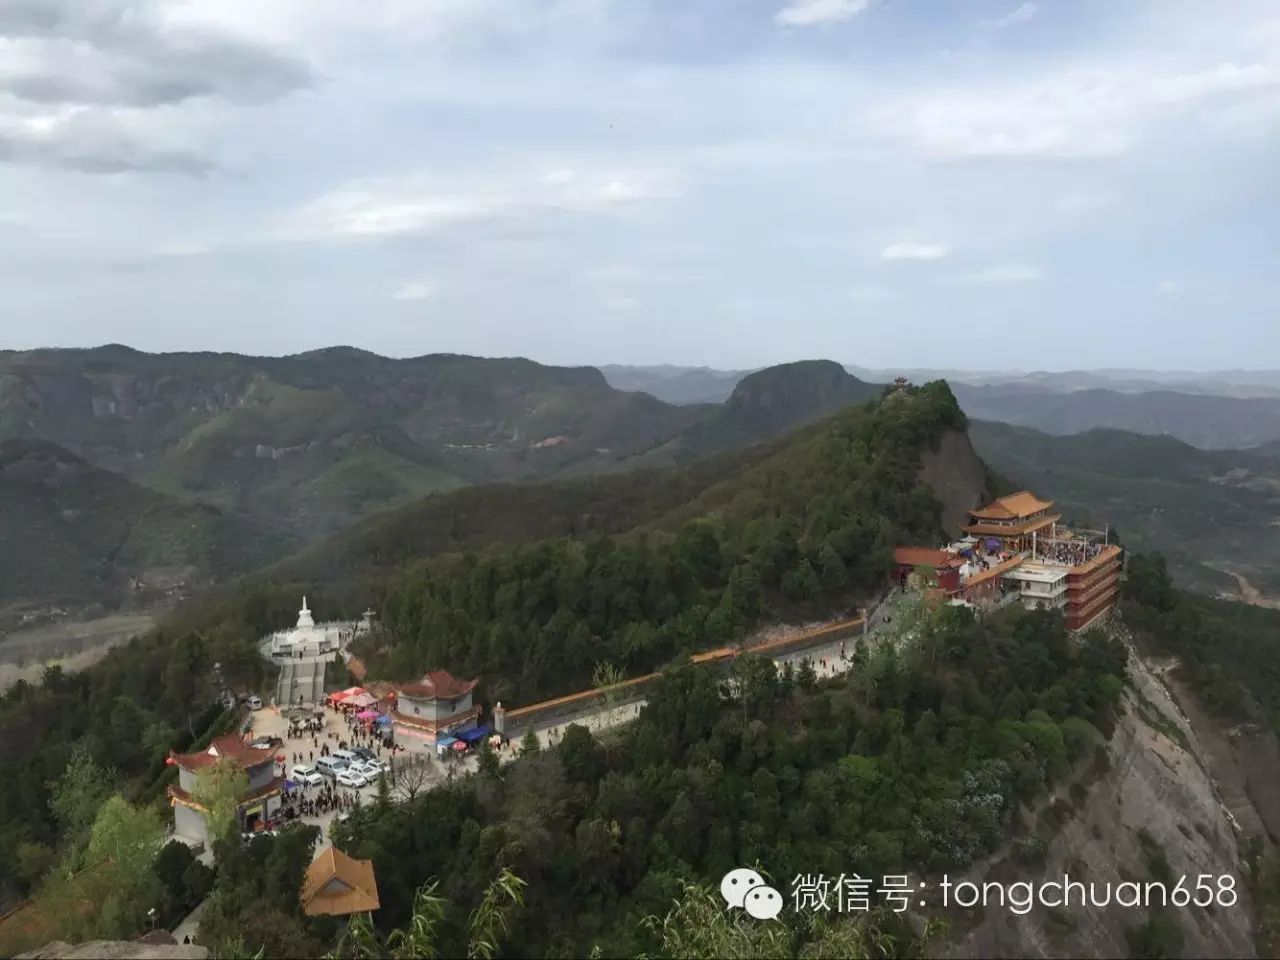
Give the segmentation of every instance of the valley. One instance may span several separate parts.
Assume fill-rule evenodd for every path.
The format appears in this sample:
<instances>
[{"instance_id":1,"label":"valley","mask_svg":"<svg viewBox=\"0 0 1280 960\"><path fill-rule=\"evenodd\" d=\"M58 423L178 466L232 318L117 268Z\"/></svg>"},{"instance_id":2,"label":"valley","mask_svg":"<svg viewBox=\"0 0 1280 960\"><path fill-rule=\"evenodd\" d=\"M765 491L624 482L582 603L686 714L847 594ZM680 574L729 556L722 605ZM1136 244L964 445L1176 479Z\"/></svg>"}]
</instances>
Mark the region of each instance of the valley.
<instances>
[{"instance_id":1,"label":"valley","mask_svg":"<svg viewBox=\"0 0 1280 960\"><path fill-rule=\"evenodd\" d=\"M120 613L87 620L60 620L37 626L28 626L0 632L0 695L21 679L31 684L39 683L46 667L54 664L65 673L84 669L96 663L114 647L148 631L156 624L160 610L144 613Z\"/></svg>"}]
</instances>

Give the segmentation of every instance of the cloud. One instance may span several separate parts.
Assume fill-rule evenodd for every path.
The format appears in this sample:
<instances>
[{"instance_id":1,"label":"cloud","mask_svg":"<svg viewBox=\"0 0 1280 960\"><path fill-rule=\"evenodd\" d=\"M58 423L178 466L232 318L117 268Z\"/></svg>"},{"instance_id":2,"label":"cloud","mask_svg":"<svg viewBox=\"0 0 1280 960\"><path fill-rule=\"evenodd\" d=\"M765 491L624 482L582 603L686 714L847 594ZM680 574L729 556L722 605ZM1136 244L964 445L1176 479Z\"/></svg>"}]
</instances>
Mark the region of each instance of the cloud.
<instances>
[{"instance_id":1,"label":"cloud","mask_svg":"<svg viewBox=\"0 0 1280 960\"><path fill-rule=\"evenodd\" d=\"M490 183L450 183L408 180L357 182L318 197L285 219L278 238L296 240L364 239L428 233L448 227L487 222L535 222L559 214L600 214L652 200L664 200L680 196L683 188L679 177L667 170L606 171L589 175L500 178Z\"/></svg>"},{"instance_id":2,"label":"cloud","mask_svg":"<svg viewBox=\"0 0 1280 960\"><path fill-rule=\"evenodd\" d=\"M1044 279L1044 273L1040 268L1022 264L1007 264L984 269L976 272L956 275L946 278L948 282L971 284L1008 284L1038 281Z\"/></svg>"},{"instance_id":3,"label":"cloud","mask_svg":"<svg viewBox=\"0 0 1280 960\"><path fill-rule=\"evenodd\" d=\"M988 26L999 28L1005 28L1030 21L1037 16L1040 11L1038 4L1031 2L1024 2L1004 16L985 21Z\"/></svg>"},{"instance_id":4,"label":"cloud","mask_svg":"<svg viewBox=\"0 0 1280 960\"><path fill-rule=\"evenodd\" d=\"M172 23L158 0L4 0L0 10L0 161L67 168L90 173L153 171L203 174L216 167L192 142L176 142L171 133L183 129L183 119L172 108L195 101L259 105L313 84L312 67L304 60L272 46L213 27Z\"/></svg>"},{"instance_id":5,"label":"cloud","mask_svg":"<svg viewBox=\"0 0 1280 960\"><path fill-rule=\"evenodd\" d=\"M420 301L432 298L437 291L438 286L434 280L425 279L402 282L392 294L392 299L399 301Z\"/></svg>"},{"instance_id":6,"label":"cloud","mask_svg":"<svg viewBox=\"0 0 1280 960\"><path fill-rule=\"evenodd\" d=\"M1163 280L1156 285L1156 293L1163 297L1171 297L1179 295L1185 291L1185 283L1175 280Z\"/></svg>"},{"instance_id":7,"label":"cloud","mask_svg":"<svg viewBox=\"0 0 1280 960\"><path fill-rule=\"evenodd\" d=\"M792 27L803 27L827 23L848 21L861 13L869 6L870 0L792 0L789 4L777 12L775 19L780 25Z\"/></svg>"},{"instance_id":8,"label":"cloud","mask_svg":"<svg viewBox=\"0 0 1280 960\"><path fill-rule=\"evenodd\" d=\"M940 259L948 255L949 249L946 245L931 243L898 242L887 246L881 253L881 259L889 261L906 260L912 260L927 261Z\"/></svg>"},{"instance_id":9,"label":"cloud","mask_svg":"<svg viewBox=\"0 0 1280 960\"><path fill-rule=\"evenodd\" d=\"M230 102L254 104L272 100L313 83L313 70L305 60L262 43L211 28L169 23L156 0L8 0L0 6L0 86L18 99L47 104L96 104L126 106L154 106L177 103L197 97L216 97Z\"/></svg>"},{"instance_id":10,"label":"cloud","mask_svg":"<svg viewBox=\"0 0 1280 960\"><path fill-rule=\"evenodd\" d=\"M0 97L0 162L28 164L63 168L91 174L113 174L131 172L160 172L202 176L214 170L214 164L200 153L182 145L166 142L166 138L142 122L136 113L126 110L107 113L80 108L32 109L13 106Z\"/></svg>"},{"instance_id":11,"label":"cloud","mask_svg":"<svg viewBox=\"0 0 1280 960\"><path fill-rule=\"evenodd\" d=\"M1026 82L979 89L952 88L922 91L895 99L872 110L868 118L872 129L911 145L925 155L939 159L1034 157L1069 159L1099 159L1128 153L1152 124L1217 96L1258 94L1280 86L1280 67L1261 63L1241 65L1229 62L1205 70L1171 73L1133 65L1085 71L1068 71Z\"/></svg>"}]
</instances>

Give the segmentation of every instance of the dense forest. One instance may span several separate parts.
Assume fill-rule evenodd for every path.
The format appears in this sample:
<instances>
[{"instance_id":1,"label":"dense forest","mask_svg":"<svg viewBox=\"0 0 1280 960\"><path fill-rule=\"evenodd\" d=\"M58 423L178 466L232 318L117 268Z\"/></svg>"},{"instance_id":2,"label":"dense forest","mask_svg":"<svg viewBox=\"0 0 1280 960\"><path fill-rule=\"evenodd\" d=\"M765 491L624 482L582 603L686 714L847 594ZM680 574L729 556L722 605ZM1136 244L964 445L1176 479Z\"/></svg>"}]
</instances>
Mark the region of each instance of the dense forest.
<instances>
[{"instance_id":1,"label":"dense forest","mask_svg":"<svg viewBox=\"0 0 1280 960\"><path fill-rule=\"evenodd\" d=\"M594 664L606 659L630 674L651 670L675 656L733 640L763 619L833 611L876 593L886 582L895 543L933 541L941 532L940 503L918 478L921 449L937 442L946 429L963 429L965 421L944 383L907 393L890 393L879 406L854 407L809 431L796 443L706 492L685 509L693 516L673 531L649 530L585 540L558 540L479 555L446 556L425 561L409 571L385 603L386 632L361 650L374 674L406 679L438 664L460 674L489 677L491 696L520 701L562 693L587 684Z\"/></svg>"},{"instance_id":2,"label":"dense forest","mask_svg":"<svg viewBox=\"0 0 1280 960\"><path fill-rule=\"evenodd\" d=\"M415 890L431 877L459 909L447 915L441 929L443 955L459 955L466 918L497 871L506 868L525 881L524 908L512 921L507 952L522 956L583 956L595 945L607 956L661 955L661 944L642 918L664 914L688 881L714 884L729 868L757 863L784 893L797 873L881 875L913 870L927 873L967 865L1003 841L1015 808L1034 801L1077 760L1093 764L1095 749L1110 732L1128 657L1122 646L1092 634L1080 644L1069 640L1059 617L1017 611L980 623L960 609L907 616L894 635L862 653L848 678L816 684L811 673L778 674L770 660L741 656L727 679L689 665L667 671L638 721L601 742L575 726L555 748L399 805L379 805L360 811L338 836L341 847L375 862L382 899L379 926L403 924L412 912Z\"/></svg>"}]
</instances>

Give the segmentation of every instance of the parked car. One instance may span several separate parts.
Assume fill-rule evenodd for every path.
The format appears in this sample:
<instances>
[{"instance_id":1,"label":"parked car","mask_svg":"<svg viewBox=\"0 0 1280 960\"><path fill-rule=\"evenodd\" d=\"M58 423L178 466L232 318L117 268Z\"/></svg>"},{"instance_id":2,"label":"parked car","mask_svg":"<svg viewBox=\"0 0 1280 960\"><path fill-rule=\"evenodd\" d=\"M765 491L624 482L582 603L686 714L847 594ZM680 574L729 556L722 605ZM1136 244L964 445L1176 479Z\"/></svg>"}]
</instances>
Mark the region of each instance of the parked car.
<instances>
[{"instance_id":1,"label":"parked car","mask_svg":"<svg viewBox=\"0 0 1280 960\"><path fill-rule=\"evenodd\" d=\"M262 709L264 705L262 700L258 696L254 695L255 696L250 696L246 699L246 703L249 708L254 711Z\"/></svg>"},{"instance_id":2,"label":"parked car","mask_svg":"<svg viewBox=\"0 0 1280 960\"><path fill-rule=\"evenodd\" d=\"M291 778L309 786L315 786L324 783L324 778L316 769L313 765L297 765L292 768L291 773Z\"/></svg>"},{"instance_id":3,"label":"parked car","mask_svg":"<svg viewBox=\"0 0 1280 960\"><path fill-rule=\"evenodd\" d=\"M376 754L368 748L362 747L355 747L350 752L363 761L371 761L376 759Z\"/></svg>"},{"instance_id":4,"label":"parked car","mask_svg":"<svg viewBox=\"0 0 1280 960\"><path fill-rule=\"evenodd\" d=\"M336 782L345 786L357 788L363 787L367 785L368 781L363 774L353 769L345 769L337 774Z\"/></svg>"},{"instance_id":5,"label":"parked car","mask_svg":"<svg viewBox=\"0 0 1280 960\"><path fill-rule=\"evenodd\" d=\"M382 764L375 760L352 765L353 770L359 773L371 782L382 776L386 771Z\"/></svg>"},{"instance_id":6,"label":"parked car","mask_svg":"<svg viewBox=\"0 0 1280 960\"><path fill-rule=\"evenodd\" d=\"M330 757L325 756L318 759L315 764L316 770L323 775L331 778L335 778L347 768L346 762Z\"/></svg>"}]
</instances>

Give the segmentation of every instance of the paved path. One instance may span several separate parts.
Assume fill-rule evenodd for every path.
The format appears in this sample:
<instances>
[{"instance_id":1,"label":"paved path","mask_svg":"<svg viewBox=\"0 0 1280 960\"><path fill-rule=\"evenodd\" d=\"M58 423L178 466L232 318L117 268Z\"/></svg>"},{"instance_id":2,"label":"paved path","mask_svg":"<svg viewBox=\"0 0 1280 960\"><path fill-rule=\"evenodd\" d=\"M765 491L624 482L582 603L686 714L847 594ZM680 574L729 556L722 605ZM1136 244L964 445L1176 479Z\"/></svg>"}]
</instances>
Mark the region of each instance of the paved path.
<instances>
[{"instance_id":1,"label":"paved path","mask_svg":"<svg viewBox=\"0 0 1280 960\"><path fill-rule=\"evenodd\" d=\"M195 942L198 936L200 916L207 905L207 899L196 906L171 932L179 944L183 943L185 937L190 937L191 942Z\"/></svg>"}]
</instances>

